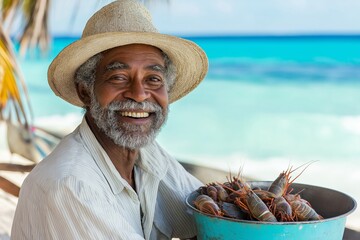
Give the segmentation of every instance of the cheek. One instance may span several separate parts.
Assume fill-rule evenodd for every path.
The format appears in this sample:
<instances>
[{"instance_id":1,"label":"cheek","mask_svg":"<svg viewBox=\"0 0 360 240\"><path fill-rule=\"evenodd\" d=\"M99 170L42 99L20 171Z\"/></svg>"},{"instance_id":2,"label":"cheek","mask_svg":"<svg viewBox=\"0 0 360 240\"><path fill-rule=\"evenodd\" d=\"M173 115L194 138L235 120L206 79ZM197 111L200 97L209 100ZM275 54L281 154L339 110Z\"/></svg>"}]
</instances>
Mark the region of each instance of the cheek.
<instances>
[{"instance_id":1,"label":"cheek","mask_svg":"<svg viewBox=\"0 0 360 240\"><path fill-rule=\"evenodd\" d=\"M119 94L118 92L113 91L113 89L102 87L96 87L95 85L94 90L94 94L97 100L100 104L102 106L106 106L112 102Z\"/></svg>"},{"instance_id":2,"label":"cheek","mask_svg":"<svg viewBox=\"0 0 360 240\"><path fill-rule=\"evenodd\" d=\"M155 98L159 105L165 110L168 108L169 102L168 94L166 90L164 89L160 91L154 96L156 96Z\"/></svg>"}]
</instances>

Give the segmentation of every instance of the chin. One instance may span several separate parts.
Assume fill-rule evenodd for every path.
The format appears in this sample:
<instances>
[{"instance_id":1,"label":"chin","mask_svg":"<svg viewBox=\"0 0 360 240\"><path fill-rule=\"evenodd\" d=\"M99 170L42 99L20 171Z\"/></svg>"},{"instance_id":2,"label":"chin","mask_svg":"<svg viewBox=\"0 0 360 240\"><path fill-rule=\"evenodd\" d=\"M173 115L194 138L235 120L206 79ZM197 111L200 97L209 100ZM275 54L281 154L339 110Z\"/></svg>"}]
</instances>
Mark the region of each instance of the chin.
<instances>
[{"instance_id":1,"label":"chin","mask_svg":"<svg viewBox=\"0 0 360 240\"><path fill-rule=\"evenodd\" d=\"M149 134L147 132L146 134L141 132L141 133L135 132L137 133L131 132L133 133L125 133L127 134L122 133L114 135L109 136L117 146L119 146L132 149L138 149L144 147L155 140L155 138L156 134L153 132Z\"/></svg>"}]
</instances>

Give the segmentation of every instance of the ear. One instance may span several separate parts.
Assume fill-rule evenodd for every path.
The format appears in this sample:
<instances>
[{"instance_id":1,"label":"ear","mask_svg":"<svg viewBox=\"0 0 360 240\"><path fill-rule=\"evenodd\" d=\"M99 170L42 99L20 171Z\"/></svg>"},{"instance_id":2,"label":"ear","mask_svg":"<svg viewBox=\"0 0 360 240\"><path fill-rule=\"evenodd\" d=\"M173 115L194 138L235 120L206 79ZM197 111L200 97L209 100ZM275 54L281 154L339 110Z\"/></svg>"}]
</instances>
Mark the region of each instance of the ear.
<instances>
[{"instance_id":1,"label":"ear","mask_svg":"<svg viewBox=\"0 0 360 240\"><path fill-rule=\"evenodd\" d=\"M85 107L89 106L91 102L91 98L89 92L88 93L88 89L84 84L78 83L76 83L76 89L78 96L82 102L83 102Z\"/></svg>"}]
</instances>

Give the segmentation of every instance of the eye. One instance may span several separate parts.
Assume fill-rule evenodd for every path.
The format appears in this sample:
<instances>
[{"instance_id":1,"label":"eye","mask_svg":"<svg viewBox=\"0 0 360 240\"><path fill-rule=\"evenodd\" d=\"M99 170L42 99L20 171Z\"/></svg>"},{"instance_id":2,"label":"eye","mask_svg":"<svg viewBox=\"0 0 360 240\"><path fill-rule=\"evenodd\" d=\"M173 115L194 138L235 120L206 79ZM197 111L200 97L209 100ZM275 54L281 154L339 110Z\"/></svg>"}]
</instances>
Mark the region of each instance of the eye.
<instances>
[{"instance_id":1,"label":"eye","mask_svg":"<svg viewBox=\"0 0 360 240\"><path fill-rule=\"evenodd\" d=\"M148 81L154 83L161 83L162 81L163 80L159 77L151 76L153 77L149 77Z\"/></svg>"},{"instance_id":2,"label":"eye","mask_svg":"<svg viewBox=\"0 0 360 240\"><path fill-rule=\"evenodd\" d=\"M159 88L164 85L164 83L163 78L162 78L159 76L150 76L146 79L145 83L146 87L151 89L155 89Z\"/></svg>"},{"instance_id":3,"label":"eye","mask_svg":"<svg viewBox=\"0 0 360 240\"><path fill-rule=\"evenodd\" d=\"M107 78L111 81L118 82L123 82L128 80L127 76L123 74L114 74L110 76Z\"/></svg>"}]
</instances>

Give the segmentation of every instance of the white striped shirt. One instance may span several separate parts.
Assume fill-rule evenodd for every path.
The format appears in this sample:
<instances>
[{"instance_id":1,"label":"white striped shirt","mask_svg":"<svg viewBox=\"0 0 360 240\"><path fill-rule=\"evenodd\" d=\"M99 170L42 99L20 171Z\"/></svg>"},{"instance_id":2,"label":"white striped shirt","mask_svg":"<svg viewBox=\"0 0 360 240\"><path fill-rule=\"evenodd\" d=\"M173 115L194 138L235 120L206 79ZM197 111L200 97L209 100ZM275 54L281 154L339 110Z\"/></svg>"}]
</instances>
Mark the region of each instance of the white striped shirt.
<instances>
[{"instance_id":1,"label":"white striped shirt","mask_svg":"<svg viewBox=\"0 0 360 240\"><path fill-rule=\"evenodd\" d=\"M93 134L84 119L78 128L62 140L54 151L37 165L25 180L22 186L12 228L11 238L15 240L20 239L125 239L157 239L186 238L196 235L196 229L191 215L189 215L185 203L185 197L203 184L192 176L172 157L167 153L155 142L141 149L139 159L135 165L135 173L136 191L123 179L115 168L110 159Z\"/></svg>"}]
</instances>

